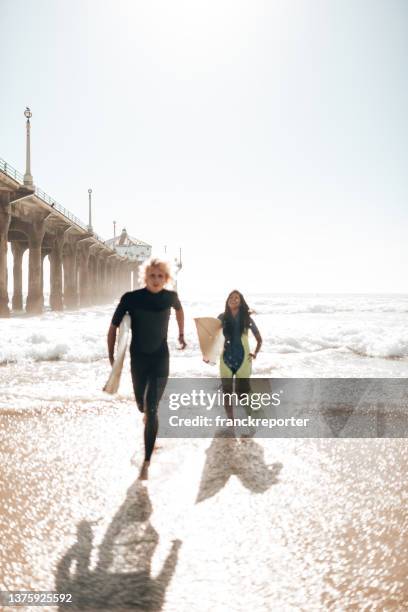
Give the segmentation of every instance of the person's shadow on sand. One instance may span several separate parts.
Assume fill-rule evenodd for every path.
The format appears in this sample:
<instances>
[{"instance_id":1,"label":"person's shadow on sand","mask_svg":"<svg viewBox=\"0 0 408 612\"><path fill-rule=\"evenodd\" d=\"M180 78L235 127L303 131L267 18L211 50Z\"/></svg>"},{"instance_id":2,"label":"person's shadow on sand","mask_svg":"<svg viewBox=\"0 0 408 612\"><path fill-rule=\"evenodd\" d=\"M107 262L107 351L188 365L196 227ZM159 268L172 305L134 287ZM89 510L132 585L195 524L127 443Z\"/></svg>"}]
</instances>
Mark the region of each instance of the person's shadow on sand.
<instances>
[{"instance_id":1,"label":"person's shadow on sand","mask_svg":"<svg viewBox=\"0 0 408 612\"><path fill-rule=\"evenodd\" d=\"M91 523L82 520L77 527L77 540L58 563L54 589L60 593L72 593L72 604L68 606L71 610L104 610L108 611L130 609L148 611L159 611L163 606L166 590L173 576L177 563L179 549L181 544L179 540L173 541L171 549L157 578L151 577L151 561L160 537L149 521L152 509L147 489L137 480L129 489L126 499L112 521L99 548L98 560L94 569L89 568L93 546L93 535ZM61 605L60 610L66 610L67 606Z\"/></svg>"},{"instance_id":2,"label":"person's shadow on sand","mask_svg":"<svg viewBox=\"0 0 408 612\"><path fill-rule=\"evenodd\" d=\"M270 487L278 482L278 476L283 466L280 462L269 465L265 464L263 448L251 438L246 438L239 441L234 438L225 439L220 431L214 438L210 446L206 451L207 456L200 483L196 503L202 502L218 493L226 484L232 475L236 475L245 487L255 493L264 493Z\"/></svg>"}]
</instances>

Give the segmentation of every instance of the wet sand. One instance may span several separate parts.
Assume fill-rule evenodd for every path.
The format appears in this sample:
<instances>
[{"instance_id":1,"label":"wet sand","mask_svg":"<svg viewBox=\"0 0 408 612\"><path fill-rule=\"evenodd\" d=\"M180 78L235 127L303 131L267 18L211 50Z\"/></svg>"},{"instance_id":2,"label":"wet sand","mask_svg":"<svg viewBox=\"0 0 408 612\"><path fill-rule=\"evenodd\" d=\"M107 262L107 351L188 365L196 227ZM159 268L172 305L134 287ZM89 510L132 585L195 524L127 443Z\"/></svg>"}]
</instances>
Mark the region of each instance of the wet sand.
<instances>
[{"instance_id":1,"label":"wet sand","mask_svg":"<svg viewBox=\"0 0 408 612\"><path fill-rule=\"evenodd\" d=\"M71 592L78 606L60 609L197 611L296 610L405 610L408 606L408 519L406 478L408 452L405 440L267 440L160 440L160 449L154 454L147 486L136 480L142 456L142 422L135 408L124 400L122 407L95 404L67 405L60 410L0 414L1 461L0 580L2 590L54 590ZM134 454L138 465L130 463Z\"/></svg>"}]
</instances>

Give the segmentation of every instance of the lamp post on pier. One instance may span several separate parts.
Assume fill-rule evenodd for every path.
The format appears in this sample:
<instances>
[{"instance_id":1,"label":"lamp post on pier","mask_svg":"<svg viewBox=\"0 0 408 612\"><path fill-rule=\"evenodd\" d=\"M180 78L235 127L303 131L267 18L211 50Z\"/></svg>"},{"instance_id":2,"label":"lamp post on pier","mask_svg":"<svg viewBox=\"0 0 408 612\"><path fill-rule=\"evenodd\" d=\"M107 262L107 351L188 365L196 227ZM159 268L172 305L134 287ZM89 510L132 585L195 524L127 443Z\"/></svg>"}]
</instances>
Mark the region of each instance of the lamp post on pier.
<instances>
[{"instance_id":1,"label":"lamp post on pier","mask_svg":"<svg viewBox=\"0 0 408 612\"><path fill-rule=\"evenodd\" d=\"M23 181L24 181L24 185L30 188L34 188L33 182L33 178L31 174L31 154L30 147L31 149L30 138L30 127L31 129L30 121L32 114L30 108L26 107L24 114L26 118L26 169Z\"/></svg>"},{"instance_id":2,"label":"lamp post on pier","mask_svg":"<svg viewBox=\"0 0 408 612\"><path fill-rule=\"evenodd\" d=\"M91 202L92 194L92 189L90 188L88 189L89 205L89 221L88 226L87 228L89 233L93 233L92 222L92 208L91 210L92 204L92 200Z\"/></svg>"}]
</instances>

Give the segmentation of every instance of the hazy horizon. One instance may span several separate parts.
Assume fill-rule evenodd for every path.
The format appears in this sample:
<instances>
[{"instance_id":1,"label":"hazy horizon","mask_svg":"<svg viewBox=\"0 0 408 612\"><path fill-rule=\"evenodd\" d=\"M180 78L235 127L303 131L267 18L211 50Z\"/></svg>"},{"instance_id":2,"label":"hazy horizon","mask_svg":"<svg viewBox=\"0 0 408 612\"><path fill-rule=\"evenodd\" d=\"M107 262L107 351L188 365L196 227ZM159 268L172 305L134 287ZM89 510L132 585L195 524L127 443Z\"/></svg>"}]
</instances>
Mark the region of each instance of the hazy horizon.
<instances>
[{"instance_id":1,"label":"hazy horizon","mask_svg":"<svg viewBox=\"0 0 408 612\"><path fill-rule=\"evenodd\" d=\"M265 290L281 293L405 293L400 266L407 258L408 185L406 178L408 126L405 118L408 99L406 75L408 5L400 0L361 0L330 0L324 3L213 0L205 4L178 0L148 4L134 0L74 0L69 2L1 0L0 49L6 61L3 66L5 87L0 103L0 157L24 173L24 107L32 109L32 170L34 182L87 224L88 187L93 189L93 227L105 240L113 236L113 219L118 233L125 226L129 234L150 243L159 252L166 244L172 253L183 252L183 282L191 292L206 284L221 295L237 285L244 293Z\"/></svg>"}]
</instances>

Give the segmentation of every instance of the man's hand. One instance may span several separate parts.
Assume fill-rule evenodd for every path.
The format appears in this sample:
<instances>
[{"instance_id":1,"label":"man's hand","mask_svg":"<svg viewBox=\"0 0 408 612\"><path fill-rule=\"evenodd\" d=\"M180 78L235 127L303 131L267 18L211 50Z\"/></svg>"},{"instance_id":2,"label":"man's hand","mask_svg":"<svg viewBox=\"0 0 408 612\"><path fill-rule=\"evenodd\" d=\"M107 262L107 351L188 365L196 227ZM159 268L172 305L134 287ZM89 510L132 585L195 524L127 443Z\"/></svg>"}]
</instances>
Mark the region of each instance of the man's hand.
<instances>
[{"instance_id":1,"label":"man's hand","mask_svg":"<svg viewBox=\"0 0 408 612\"><path fill-rule=\"evenodd\" d=\"M111 324L109 328L108 334L107 336L108 354L110 365L113 366L114 362L114 353L116 338L117 331L117 327Z\"/></svg>"},{"instance_id":2,"label":"man's hand","mask_svg":"<svg viewBox=\"0 0 408 612\"><path fill-rule=\"evenodd\" d=\"M178 350L183 350L187 347L186 343L184 339L184 312L182 307L179 308L179 309L175 311L176 315L177 324L179 333L178 342L179 340L180 349Z\"/></svg>"},{"instance_id":3,"label":"man's hand","mask_svg":"<svg viewBox=\"0 0 408 612\"><path fill-rule=\"evenodd\" d=\"M180 334L178 338L179 344L180 346L180 350L184 350L185 349L187 345L184 339L184 335L182 334Z\"/></svg>"},{"instance_id":4,"label":"man's hand","mask_svg":"<svg viewBox=\"0 0 408 612\"><path fill-rule=\"evenodd\" d=\"M255 353L249 353L248 358L251 359L256 359L257 354Z\"/></svg>"}]
</instances>

